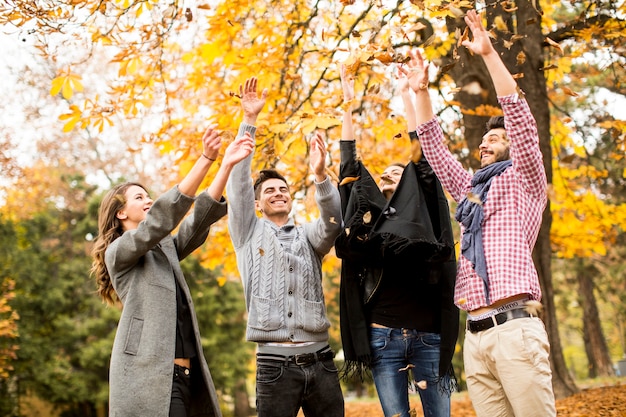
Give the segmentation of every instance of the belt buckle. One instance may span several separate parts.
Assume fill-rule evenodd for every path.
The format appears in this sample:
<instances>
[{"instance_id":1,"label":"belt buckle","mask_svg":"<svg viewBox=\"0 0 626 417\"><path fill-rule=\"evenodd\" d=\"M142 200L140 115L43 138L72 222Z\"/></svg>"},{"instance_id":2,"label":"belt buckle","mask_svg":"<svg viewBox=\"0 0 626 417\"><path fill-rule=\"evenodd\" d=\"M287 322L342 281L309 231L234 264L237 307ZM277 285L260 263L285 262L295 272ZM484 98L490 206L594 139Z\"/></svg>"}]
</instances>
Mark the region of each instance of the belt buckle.
<instances>
[{"instance_id":1,"label":"belt buckle","mask_svg":"<svg viewBox=\"0 0 626 417\"><path fill-rule=\"evenodd\" d=\"M294 357L294 363L299 366L304 366L314 362L315 358L315 354L311 353L306 353L308 354L304 354L296 355Z\"/></svg>"}]
</instances>

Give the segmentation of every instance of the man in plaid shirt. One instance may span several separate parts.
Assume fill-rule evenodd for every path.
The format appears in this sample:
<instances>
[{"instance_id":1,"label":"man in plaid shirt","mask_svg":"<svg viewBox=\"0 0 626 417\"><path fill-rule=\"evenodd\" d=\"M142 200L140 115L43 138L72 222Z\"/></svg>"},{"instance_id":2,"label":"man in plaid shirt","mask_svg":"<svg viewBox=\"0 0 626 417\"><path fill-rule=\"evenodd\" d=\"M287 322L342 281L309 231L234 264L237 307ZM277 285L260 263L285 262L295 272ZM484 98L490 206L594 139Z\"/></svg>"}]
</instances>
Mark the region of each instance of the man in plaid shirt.
<instances>
[{"instance_id":1,"label":"man in plaid shirt","mask_svg":"<svg viewBox=\"0 0 626 417\"><path fill-rule=\"evenodd\" d=\"M464 364L470 398L479 417L508 416L556 416L549 358L549 342L543 323L526 305L540 302L541 292L537 273L532 260L532 250L536 241L547 199L547 182L540 151L536 123L524 98L518 92L517 84L494 49L478 14L472 10L467 13L465 20L473 35L473 40L464 40L462 44L475 54L481 56L493 81L504 115L490 119L480 147L481 168L472 177L451 154L443 141L443 133L433 113L428 91L428 71L418 51L406 68L400 68L415 94L417 132L424 154L444 187L459 204L456 217L461 224L462 242L455 291L455 304L469 313L464 345Z\"/></svg>"}]
</instances>

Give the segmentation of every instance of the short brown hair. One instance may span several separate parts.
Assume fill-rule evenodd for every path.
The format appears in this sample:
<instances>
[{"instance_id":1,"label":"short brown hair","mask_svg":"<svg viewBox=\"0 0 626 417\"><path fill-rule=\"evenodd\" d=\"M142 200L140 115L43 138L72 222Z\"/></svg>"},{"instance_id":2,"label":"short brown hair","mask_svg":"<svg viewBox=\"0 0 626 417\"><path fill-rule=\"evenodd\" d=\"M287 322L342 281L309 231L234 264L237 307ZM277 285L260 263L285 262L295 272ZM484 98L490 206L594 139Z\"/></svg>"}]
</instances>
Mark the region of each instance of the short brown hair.
<instances>
[{"instance_id":1,"label":"short brown hair","mask_svg":"<svg viewBox=\"0 0 626 417\"><path fill-rule=\"evenodd\" d=\"M261 189L261 185L266 181L270 179L278 179L284 181L288 185L287 181L284 176L283 176L274 169L266 169L260 171L258 177L255 182L254 185L255 199L259 200Z\"/></svg>"}]
</instances>

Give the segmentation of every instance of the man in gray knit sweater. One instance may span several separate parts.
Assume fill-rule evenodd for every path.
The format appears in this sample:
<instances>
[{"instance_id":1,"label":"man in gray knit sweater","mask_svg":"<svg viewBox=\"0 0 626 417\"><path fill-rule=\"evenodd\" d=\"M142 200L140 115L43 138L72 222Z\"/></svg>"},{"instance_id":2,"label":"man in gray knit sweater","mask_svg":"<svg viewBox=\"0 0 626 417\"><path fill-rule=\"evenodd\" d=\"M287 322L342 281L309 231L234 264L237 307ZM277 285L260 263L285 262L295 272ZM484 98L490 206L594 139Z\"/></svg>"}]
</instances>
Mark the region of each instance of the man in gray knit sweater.
<instances>
[{"instance_id":1,"label":"man in gray knit sweater","mask_svg":"<svg viewBox=\"0 0 626 417\"><path fill-rule=\"evenodd\" d=\"M326 151L321 135L316 135L310 143L310 165L315 175L316 201L321 215L318 219L297 226L290 216L292 201L287 180L275 170L262 170L254 184L251 177L252 153L233 168L227 184L229 230L236 253L238 267L242 280L248 315L246 339L258 343L256 388L258 417L295 417L301 407L306 417L344 417L344 403L333 353L328 344L330 323L327 318L322 285L322 258L330 251L341 227L341 213L339 192L325 173ZM257 78L249 78L240 89L244 118L238 132L238 137L248 132L254 137L256 120L266 101L267 91L257 94ZM255 209L262 214L258 218Z\"/></svg>"}]
</instances>

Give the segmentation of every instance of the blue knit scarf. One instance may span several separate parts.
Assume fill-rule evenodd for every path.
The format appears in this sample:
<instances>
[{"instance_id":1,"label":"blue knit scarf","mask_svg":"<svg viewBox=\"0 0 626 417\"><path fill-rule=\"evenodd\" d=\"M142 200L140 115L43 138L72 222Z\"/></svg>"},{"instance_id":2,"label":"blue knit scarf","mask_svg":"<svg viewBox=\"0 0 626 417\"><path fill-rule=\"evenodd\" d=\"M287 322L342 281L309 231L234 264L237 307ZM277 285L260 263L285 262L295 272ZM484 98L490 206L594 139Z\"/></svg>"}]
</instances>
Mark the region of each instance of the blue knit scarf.
<instances>
[{"instance_id":1,"label":"blue knit scarf","mask_svg":"<svg viewBox=\"0 0 626 417\"><path fill-rule=\"evenodd\" d=\"M461 245L461 251L464 257L469 260L477 274L482 278L485 288L485 292L487 304L490 304L489 295L489 281L483 244L482 225L484 214L483 207L493 178L503 173L506 169L512 165L512 160L508 160L493 163L477 171L471 181L472 188L471 193L480 200L482 204L472 201L466 197L458 205L455 218L465 227Z\"/></svg>"}]
</instances>

